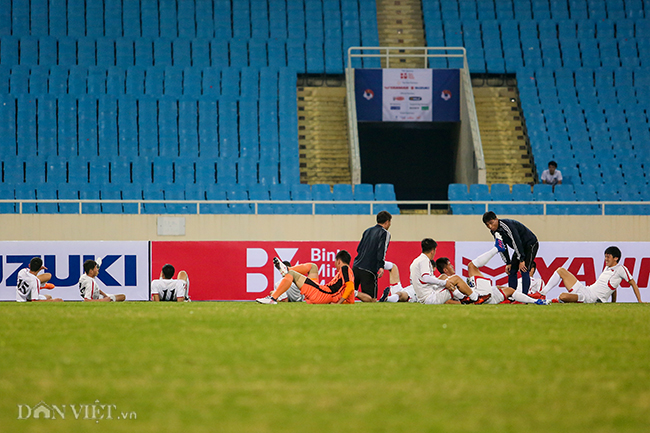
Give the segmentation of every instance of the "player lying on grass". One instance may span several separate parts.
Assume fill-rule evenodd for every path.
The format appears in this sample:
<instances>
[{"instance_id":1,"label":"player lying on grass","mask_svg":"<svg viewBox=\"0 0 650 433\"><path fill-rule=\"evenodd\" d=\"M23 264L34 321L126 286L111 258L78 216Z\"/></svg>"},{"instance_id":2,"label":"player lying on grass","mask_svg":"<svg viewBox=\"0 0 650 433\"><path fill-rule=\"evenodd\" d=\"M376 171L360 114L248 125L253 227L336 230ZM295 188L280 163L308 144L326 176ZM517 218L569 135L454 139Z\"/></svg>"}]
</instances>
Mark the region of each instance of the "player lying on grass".
<instances>
[{"instance_id":1,"label":"player lying on grass","mask_svg":"<svg viewBox=\"0 0 650 433\"><path fill-rule=\"evenodd\" d=\"M120 302L125 301L126 298L124 294L107 294L100 290L95 278L99 274L99 270L101 265L101 258L96 261L92 260L86 260L83 265L84 273L79 280L79 286L81 295L84 301Z\"/></svg>"},{"instance_id":2,"label":"player lying on grass","mask_svg":"<svg viewBox=\"0 0 650 433\"><path fill-rule=\"evenodd\" d=\"M378 300L378 302L390 302L394 303L399 302L417 302L417 295L416 295L412 285L405 287L401 284L398 266L390 261L386 261L385 264L384 269L389 272L389 286L385 288L382 295Z\"/></svg>"},{"instance_id":3,"label":"player lying on grass","mask_svg":"<svg viewBox=\"0 0 650 433\"><path fill-rule=\"evenodd\" d=\"M325 285L320 285L314 280L318 278L318 266L313 263L300 264L289 268L276 257L273 261L275 266L280 272L283 277L274 292L266 297L256 299L257 302L264 304L276 304L280 296L290 288L293 282L305 297L305 302L312 304L348 303L353 304L355 300L354 293L354 276L350 267L351 255L345 250L340 250L335 257L335 264L337 272L333 279Z\"/></svg>"},{"instance_id":4,"label":"player lying on grass","mask_svg":"<svg viewBox=\"0 0 650 433\"><path fill-rule=\"evenodd\" d=\"M604 251L605 261L605 268L595 283L590 286L586 286L575 277L572 273L561 267L555 271L542 291L542 294L545 295L562 281L567 289L569 293L562 293L559 297L559 301L569 303L587 303L608 302L623 280L628 282L632 287L638 302L642 302L639 289L629 270L623 265L619 263L621 256L621 252L619 248L615 246L610 246Z\"/></svg>"},{"instance_id":5,"label":"player lying on grass","mask_svg":"<svg viewBox=\"0 0 650 433\"><path fill-rule=\"evenodd\" d=\"M185 270L183 270L178 273L177 279L172 279L175 273L175 269L172 264L167 264L162 267L159 279L152 281L151 285L152 299L154 302L163 301L170 301L179 302L190 301L189 296L189 278Z\"/></svg>"},{"instance_id":6,"label":"player lying on grass","mask_svg":"<svg viewBox=\"0 0 650 433\"><path fill-rule=\"evenodd\" d=\"M421 241L421 247L422 253L414 260L410 266L410 279L419 302L425 304L445 304L460 303L452 298L455 293L459 297L467 296L470 303L480 304L486 302L491 296L489 293L480 297L478 292L471 289L463 279L456 275L443 280L435 277L432 262L435 256L437 244L433 239L426 238Z\"/></svg>"},{"instance_id":7,"label":"player lying on grass","mask_svg":"<svg viewBox=\"0 0 650 433\"><path fill-rule=\"evenodd\" d=\"M40 289L52 289L55 287L53 284L47 283L52 277L51 273L39 273L42 271L48 269L43 266L43 260L39 257L35 257L30 260L29 267L19 271L17 279L16 298L16 302L25 302L52 301L61 302L62 298L53 298L49 295L44 294L40 294Z\"/></svg>"},{"instance_id":8,"label":"player lying on grass","mask_svg":"<svg viewBox=\"0 0 650 433\"><path fill-rule=\"evenodd\" d=\"M481 295L491 294L491 297L484 303L491 304L498 304L507 300L522 303L544 305L549 303L542 299L536 299L524 294L520 291L506 286L493 286L491 280L483 275L479 269L486 264L499 252L497 247L493 247L491 250L481 255L468 264L468 285ZM439 258L436 262L436 267L441 274L440 279L449 278L456 275L455 270L453 266L448 258ZM460 298L461 302L464 299Z\"/></svg>"}]
</instances>

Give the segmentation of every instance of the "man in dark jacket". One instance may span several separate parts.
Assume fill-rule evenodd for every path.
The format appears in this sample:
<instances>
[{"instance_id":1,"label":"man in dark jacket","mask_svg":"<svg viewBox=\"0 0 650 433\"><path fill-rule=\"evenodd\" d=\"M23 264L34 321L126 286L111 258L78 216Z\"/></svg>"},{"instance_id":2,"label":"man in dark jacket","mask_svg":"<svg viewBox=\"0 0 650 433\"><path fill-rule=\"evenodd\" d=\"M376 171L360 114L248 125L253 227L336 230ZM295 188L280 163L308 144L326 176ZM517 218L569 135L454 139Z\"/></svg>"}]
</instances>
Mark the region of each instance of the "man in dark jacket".
<instances>
[{"instance_id":1,"label":"man in dark jacket","mask_svg":"<svg viewBox=\"0 0 650 433\"><path fill-rule=\"evenodd\" d=\"M499 219L494 212L490 211L484 214L482 220L495 238L496 242L502 241L505 246L513 250L512 259L509 255L508 249L504 247L504 251L500 253L506 265L506 272L509 276L508 282L508 286L515 289L518 289L518 272L521 272L522 286L521 291L527 295L530 287L530 277L529 270L538 250L538 240L534 233L521 223L515 220L507 219Z\"/></svg>"},{"instance_id":2,"label":"man in dark jacket","mask_svg":"<svg viewBox=\"0 0 650 433\"><path fill-rule=\"evenodd\" d=\"M353 270L355 282L355 290L357 298L365 302L372 302L376 301L377 295L377 279L383 275L386 252L390 241L390 234L388 230L391 224L392 216L388 211L382 211L377 214L376 218L377 224L374 226L365 230L357 249L357 255L353 264Z\"/></svg>"}]
</instances>

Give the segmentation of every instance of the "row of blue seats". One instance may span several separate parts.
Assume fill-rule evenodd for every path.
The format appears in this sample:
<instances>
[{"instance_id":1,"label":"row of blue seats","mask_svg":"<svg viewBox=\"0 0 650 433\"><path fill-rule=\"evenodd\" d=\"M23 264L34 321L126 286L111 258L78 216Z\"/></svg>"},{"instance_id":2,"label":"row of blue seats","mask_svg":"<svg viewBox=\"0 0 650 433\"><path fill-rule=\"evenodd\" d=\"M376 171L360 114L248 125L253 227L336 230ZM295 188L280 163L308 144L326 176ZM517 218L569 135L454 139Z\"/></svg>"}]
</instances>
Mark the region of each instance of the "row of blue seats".
<instances>
[{"instance_id":1,"label":"row of blue seats","mask_svg":"<svg viewBox=\"0 0 650 433\"><path fill-rule=\"evenodd\" d=\"M312 186L303 184L265 186L261 185L246 187L237 184L203 186L198 184L179 187L154 185L143 188L129 188L105 186L98 188L78 187L70 186L64 189L42 187L38 188L0 186L0 198L8 200L80 200L225 200L234 201L241 200L266 201L271 200L314 201L385 201L390 203L379 203L373 206L374 214L382 209L398 215L400 209L394 204L395 198L393 184L377 184L374 188L369 184L352 185L342 184L337 185L317 184ZM312 203L286 203L280 204L258 203L257 212L263 214L312 214ZM22 213L79 213L79 203L22 203ZM370 214L370 204L333 204L315 204L316 214ZM82 213L137 213L137 203L89 203L83 205ZM141 213L196 213L196 204L164 203L143 203ZM200 213L226 213L249 214L255 212L255 205L247 203L229 203L225 204L201 204ZM0 203L0 213L16 213L20 211L19 203Z\"/></svg>"},{"instance_id":2,"label":"row of blue seats","mask_svg":"<svg viewBox=\"0 0 650 433\"><path fill-rule=\"evenodd\" d=\"M213 39L174 39L163 38L151 39L116 39L68 38L56 39L51 37L37 38L25 38L1 37L0 42L0 64L8 66L20 65L25 66L51 66L55 65L68 66L77 65L81 66L122 67L138 66L215 67L259 67L270 66L276 68L289 66L302 73L342 73L347 54L347 48L351 46L377 46L379 42L376 38L369 39L329 37L325 40L273 39L268 40L258 39ZM380 67L377 59L363 59L364 67ZM355 66L361 67L361 60L356 61Z\"/></svg>"},{"instance_id":3,"label":"row of blue seats","mask_svg":"<svg viewBox=\"0 0 650 433\"><path fill-rule=\"evenodd\" d=\"M624 192L619 191L611 185L605 184L596 185L592 184L581 185L576 188L571 184L563 184L554 186L544 184L536 184L532 187L528 184L516 184L511 186L507 184L494 184L490 186L483 184L474 184L470 185L462 184L450 184L448 188L448 197L450 201L642 201L646 202L650 201L650 192L646 184L636 190L631 191L626 188Z\"/></svg>"},{"instance_id":4,"label":"row of blue seats","mask_svg":"<svg viewBox=\"0 0 650 433\"><path fill-rule=\"evenodd\" d=\"M75 66L70 68L61 66L46 67L40 66L30 67L22 66L4 67L0 66L0 95L13 95L42 94L63 95L67 94L78 95L88 94L95 95L148 95L156 97L165 95L175 98L187 97L187 99L206 97L217 100L220 96L253 99L277 98L279 94L295 99L296 85L296 71L290 68L252 67L239 68L229 67L222 69L213 67L201 68L188 68L155 66L145 67L132 66L127 68L114 67L108 68L93 66L89 67Z\"/></svg>"},{"instance_id":5,"label":"row of blue seats","mask_svg":"<svg viewBox=\"0 0 650 433\"><path fill-rule=\"evenodd\" d=\"M455 215L481 215L487 210L492 211L499 215L580 215L622 215L650 215L650 205L639 202L639 204L609 204L605 205L599 204L546 204L546 211L543 204L494 204L488 203L487 207L483 204L450 204L451 213Z\"/></svg>"},{"instance_id":6,"label":"row of blue seats","mask_svg":"<svg viewBox=\"0 0 650 433\"><path fill-rule=\"evenodd\" d=\"M515 18L520 19L571 19L604 19L637 18L645 16L644 4L643 0L609 1L593 1L573 0L568 2L564 0L535 0L531 1L525 0L492 0L463 1L459 2L451 0L442 1L428 0L422 2L424 15L433 19L448 19L487 20L496 18L507 19Z\"/></svg>"},{"instance_id":7,"label":"row of blue seats","mask_svg":"<svg viewBox=\"0 0 650 433\"><path fill-rule=\"evenodd\" d=\"M602 67L594 69L581 67L576 69L568 68L544 68L535 70L531 68L521 68L516 71L519 89L533 87L545 88L556 87L563 91L575 88L582 89L590 88L627 87L650 88L650 68L638 68L626 67L610 68Z\"/></svg>"},{"instance_id":8,"label":"row of blue seats","mask_svg":"<svg viewBox=\"0 0 650 433\"><path fill-rule=\"evenodd\" d=\"M346 0L326 5L320 2L297 3L291 2L285 6L283 2L260 3L258 8L248 9L248 2L219 1L215 2L196 1L184 1L178 6L175 1L169 5L154 2L140 7L138 0L131 0L122 3L115 0L49 0L49 18L48 13L48 0L33 0L31 10L9 6L0 9L0 35L40 35L90 37L110 36L147 37L169 36L219 38L242 37L323 37L323 25L337 25L339 29L377 34L375 1L369 0Z\"/></svg>"},{"instance_id":9,"label":"row of blue seats","mask_svg":"<svg viewBox=\"0 0 650 433\"><path fill-rule=\"evenodd\" d=\"M152 184L181 186L194 183L207 184L215 183L224 184L237 183L245 185L261 183L267 185L297 181L299 177L297 152L289 152L279 163L277 157L265 159L259 161L255 158L206 158L202 159L180 158L138 158L114 157L106 159L86 157L64 158L60 157L23 159L2 157L0 179L4 184L23 184L32 185L89 184L95 187L107 184Z\"/></svg>"}]
</instances>

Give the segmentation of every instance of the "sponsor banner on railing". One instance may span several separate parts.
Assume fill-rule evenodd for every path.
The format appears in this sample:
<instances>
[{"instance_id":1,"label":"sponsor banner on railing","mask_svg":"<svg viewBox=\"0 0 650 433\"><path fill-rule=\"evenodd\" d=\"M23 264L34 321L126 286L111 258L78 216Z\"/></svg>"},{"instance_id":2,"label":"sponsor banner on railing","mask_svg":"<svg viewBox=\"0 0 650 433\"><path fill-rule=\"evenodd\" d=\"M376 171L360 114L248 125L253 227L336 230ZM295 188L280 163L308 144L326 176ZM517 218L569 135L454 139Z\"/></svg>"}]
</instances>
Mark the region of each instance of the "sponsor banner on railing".
<instances>
[{"instance_id":1,"label":"sponsor banner on railing","mask_svg":"<svg viewBox=\"0 0 650 433\"><path fill-rule=\"evenodd\" d=\"M51 290L41 290L41 294L46 294L68 301L82 300L78 285L79 278L83 273L83 262L88 259L102 258L102 266L96 280L101 290L109 294L125 294L128 301L149 299L149 242L145 241L6 241L0 243L0 301L15 301L17 276L20 270L29 266L30 260L34 257L41 257L48 272L53 274L50 282L57 286Z\"/></svg>"},{"instance_id":2,"label":"sponsor banner on railing","mask_svg":"<svg viewBox=\"0 0 650 433\"><path fill-rule=\"evenodd\" d=\"M161 242L153 241L151 246L152 262L151 279L159 278L162 266L168 262L175 267L177 273L182 270L187 271L190 281L190 297L194 300L250 300L267 295L272 290L274 283L281 278L279 273L273 266L272 259L276 256L293 264L311 262L318 266L320 281L324 283L330 280L335 274L335 254L342 249L348 250L354 260L358 242L325 242L321 241L271 242L256 242L252 241L240 242L223 241L187 242ZM409 285L409 265L421 252L420 242L395 242L390 243L387 254L387 260L395 262L399 266L402 285ZM438 248L438 254L454 258L454 242L441 242ZM388 272L379 281L380 291L389 284Z\"/></svg>"},{"instance_id":3,"label":"sponsor banner on railing","mask_svg":"<svg viewBox=\"0 0 650 433\"><path fill-rule=\"evenodd\" d=\"M647 291L650 274L650 242L540 242L539 250L535 261L537 265L537 271L534 278L542 278L545 283L557 268L563 267L576 276L577 279L587 285L593 284L604 269L604 252L607 247L614 245L620 247L622 254L621 261L629 270L640 289L643 301L650 301L650 296ZM467 276L468 264L475 258L492 248L494 244L490 242L456 242L456 272L460 275ZM498 253L488 264L481 269L482 273L498 285L508 285L508 278L505 272L505 265ZM617 302L636 302L636 298L629 284L623 282L617 292ZM566 292L565 285L561 284L549 292L547 298L557 298L562 292Z\"/></svg>"},{"instance_id":4,"label":"sponsor banner on railing","mask_svg":"<svg viewBox=\"0 0 650 433\"><path fill-rule=\"evenodd\" d=\"M355 87L357 114L358 121L419 122L460 122L460 71L456 69L355 69Z\"/></svg>"}]
</instances>

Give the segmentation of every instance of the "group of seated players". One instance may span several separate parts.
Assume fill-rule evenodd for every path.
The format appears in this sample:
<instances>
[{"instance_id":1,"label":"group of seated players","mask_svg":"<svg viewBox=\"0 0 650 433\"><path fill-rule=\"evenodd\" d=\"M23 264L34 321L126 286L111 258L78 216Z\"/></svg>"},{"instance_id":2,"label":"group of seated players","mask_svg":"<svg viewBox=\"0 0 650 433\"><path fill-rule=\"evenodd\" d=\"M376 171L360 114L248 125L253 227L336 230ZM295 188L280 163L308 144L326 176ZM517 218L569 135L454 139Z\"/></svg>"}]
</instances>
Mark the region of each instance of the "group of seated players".
<instances>
[{"instance_id":1,"label":"group of seated players","mask_svg":"<svg viewBox=\"0 0 650 433\"><path fill-rule=\"evenodd\" d=\"M514 287L496 286L480 272L480 268L488 263L496 254L504 251L505 247L500 239L496 239L494 247L473 260L468 267L468 276L466 280L457 275L450 260L445 257L435 259L437 244L433 239L426 238L421 241L422 252L410 265L410 285L406 287L401 286L398 267L394 263L386 262L384 268L389 271L390 283L377 302L418 302L424 304L483 304L518 303L546 305L552 302L569 302L589 303L608 302L623 280L632 286L638 302L642 302L638 287L628 269L620 263L621 251L617 246L608 247L604 253L606 267L593 285L586 286L564 268L556 269L546 285L542 281L531 278L529 289L524 293L521 282ZM293 266L276 258L272 260L282 276L272 293L255 301L264 304L276 304L280 301L303 302L314 304L355 304L354 274L350 266L352 256L345 250L340 250L335 257L336 275L327 284L319 284L318 267L313 263L304 263ZM17 279L16 298L17 302L40 301L63 301L41 293L40 289L53 289L55 285L48 283L53 275L46 273L41 257L33 257L28 268L20 270ZM166 301L189 302L189 276L182 270L174 280L175 269L170 263L162 267L159 279L151 282L152 301ZM101 265L101 259L84 261L84 273L79 280L80 293L84 301L115 302L126 301L126 296L122 294L108 294L101 290L95 280ZM550 301L546 299L547 293L561 282L569 291ZM535 274L534 260L529 266L530 275ZM434 276L434 267L439 271L440 276Z\"/></svg>"},{"instance_id":2,"label":"group of seated players","mask_svg":"<svg viewBox=\"0 0 650 433\"><path fill-rule=\"evenodd\" d=\"M488 304L511 303L547 305L551 303L589 303L608 302L623 280L632 286L638 302L642 302L639 290L629 270L620 262L621 252L617 246L608 247L604 253L606 267L593 285L586 286L564 268L557 269L546 284L540 279L531 278L527 293L523 292L520 280L517 288L493 285L492 281L481 273L480 268L485 265L498 253L504 253L505 247L500 239L496 239L494 247L474 259L468 266L468 278L464 279L457 275L451 261L445 257L434 260L437 244L433 239L426 238L421 241L422 253L410 265L410 285L406 287L401 286L398 267L393 263L385 262L384 268L390 274L390 286L385 289L377 302L418 302L424 304ZM293 266L274 257L274 265L283 276L272 293L255 301L262 304L276 304L281 301L317 304L351 304L355 302L354 276L350 266L351 256L346 250L340 250L336 256L336 275L331 281L323 285L319 284L318 267L313 263L306 263ZM547 300L546 296L562 280L569 291L552 300ZM536 266L534 260L529 267L530 275L535 274ZM434 267L439 271L440 276L434 276Z\"/></svg>"},{"instance_id":3,"label":"group of seated players","mask_svg":"<svg viewBox=\"0 0 650 433\"><path fill-rule=\"evenodd\" d=\"M52 290L55 286L49 282L52 276L43 265L41 257L35 257L30 260L29 267L19 271L17 278L16 297L16 302L60 302L64 300L40 293L41 289ZM161 271L160 278L152 281L151 286L152 301L164 301L189 302L189 277L185 271L180 271L174 280L175 268L170 264L165 264ZM99 273L102 261L99 257L95 260L86 260L83 265L84 273L80 278L78 284L82 301L95 302L123 302L127 297L123 294L108 294L101 290L95 279Z\"/></svg>"}]
</instances>

